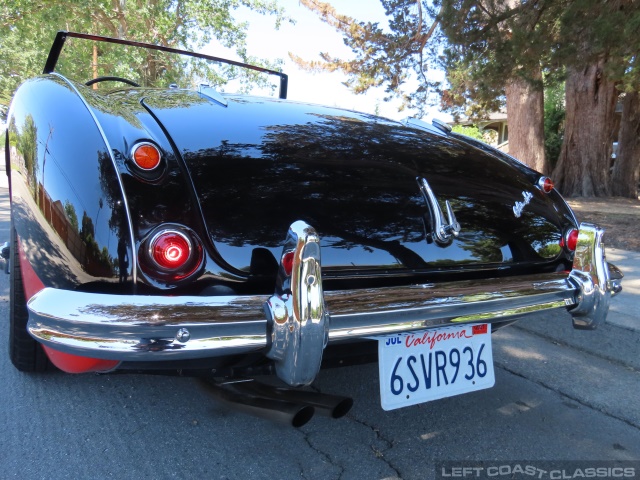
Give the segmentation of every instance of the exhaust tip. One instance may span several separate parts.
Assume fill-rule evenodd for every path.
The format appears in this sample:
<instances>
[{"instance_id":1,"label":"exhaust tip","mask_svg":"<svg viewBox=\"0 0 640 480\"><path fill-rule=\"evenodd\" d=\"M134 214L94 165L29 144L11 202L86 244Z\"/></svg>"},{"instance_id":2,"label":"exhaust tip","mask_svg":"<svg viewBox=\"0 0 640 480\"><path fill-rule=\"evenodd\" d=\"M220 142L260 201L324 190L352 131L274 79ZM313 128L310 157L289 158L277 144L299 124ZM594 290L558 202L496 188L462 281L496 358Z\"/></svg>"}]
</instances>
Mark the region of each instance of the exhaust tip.
<instances>
[{"instance_id":1,"label":"exhaust tip","mask_svg":"<svg viewBox=\"0 0 640 480\"><path fill-rule=\"evenodd\" d=\"M337 419L342 417L346 415L351 409L353 405L353 399L351 398L345 397L343 400L336 404L336 405L331 412L331 418Z\"/></svg>"},{"instance_id":2,"label":"exhaust tip","mask_svg":"<svg viewBox=\"0 0 640 480\"><path fill-rule=\"evenodd\" d=\"M353 406L353 399L346 397L317 392L276 387L258 382L254 380L230 382L218 382L214 379L210 378L201 380L208 392L236 410L288 424L296 428L307 424L316 413L335 419L345 416Z\"/></svg>"},{"instance_id":3,"label":"exhaust tip","mask_svg":"<svg viewBox=\"0 0 640 480\"><path fill-rule=\"evenodd\" d=\"M212 379L202 379L200 383L210 395L227 406L237 411L259 417L290 425L297 428L309 422L314 415L316 410L313 406L299 402L294 402L283 399L276 399L261 395L244 382L234 383L219 383Z\"/></svg>"},{"instance_id":4,"label":"exhaust tip","mask_svg":"<svg viewBox=\"0 0 640 480\"><path fill-rule=\"evenodd\" d=\"M296 428L298 428L304 425L309 422L314 415L315 411L314 407L310 406L304 406L295 414L291 420L291 425Z\"/></svg>"}]
</instances>

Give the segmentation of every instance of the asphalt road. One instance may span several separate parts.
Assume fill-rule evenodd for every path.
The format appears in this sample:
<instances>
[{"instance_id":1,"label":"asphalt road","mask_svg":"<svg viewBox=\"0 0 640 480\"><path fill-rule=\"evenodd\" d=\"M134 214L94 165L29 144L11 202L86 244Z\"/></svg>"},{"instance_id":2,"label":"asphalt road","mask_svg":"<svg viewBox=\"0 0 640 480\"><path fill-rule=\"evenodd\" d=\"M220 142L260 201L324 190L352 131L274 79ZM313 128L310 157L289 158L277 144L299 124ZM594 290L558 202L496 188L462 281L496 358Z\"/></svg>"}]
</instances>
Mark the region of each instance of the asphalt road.
<instances>
[{"instance_id":1,"label":"asphalt road","mask_svg":"<svg viewBox=\"0 0 640 480\"><path fill-rule=\"evenodd\" d=\"M7 352L8 318L8 276L0 276L0 344L0 479L184 478L189 479L434 479L434 464L446 460L523 461L531 463L547 460L640 460L640 404L639 333L612 326L593 332L572 331L568 314L558 313L539 320L531 329L508 327L492 336L497 384L491 389L389 412L380 409L376 365L322 371L316 385L321 391L354 396L355 405L346 418L335 420L317 416L299 430L231 411L211 400L194 379L135 375L110 375L22 374L11 366ZM6 189L0 189L0 241L8 239L9 224Z\"/></svg>"}]
</instances>

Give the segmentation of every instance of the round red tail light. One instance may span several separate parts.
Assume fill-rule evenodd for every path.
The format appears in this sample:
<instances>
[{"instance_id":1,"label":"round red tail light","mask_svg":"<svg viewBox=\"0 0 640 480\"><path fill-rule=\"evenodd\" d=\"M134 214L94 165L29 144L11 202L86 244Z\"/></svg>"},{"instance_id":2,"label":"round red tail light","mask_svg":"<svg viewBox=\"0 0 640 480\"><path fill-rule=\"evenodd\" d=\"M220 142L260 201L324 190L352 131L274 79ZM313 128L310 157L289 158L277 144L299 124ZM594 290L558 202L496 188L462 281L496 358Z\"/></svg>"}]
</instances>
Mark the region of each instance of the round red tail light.
<instances>
[{"instance_id":1,"label":"round red tail light","mask_svg":"<svg viewBox=\"0 0 640 480\"><path fill-rule=\"evenodd\" d=\"M282 266L286 275L289 276L292 274L293 264L294 262L295 252L291 251L285 253L282 258L281 261Z\"/></svg>"},{"instance_id":2,"label":"round red tail light","mask_svg":"<svg viewBox=\"0 0 640 480\"><path fill-rule=\"evenodd\" d=\"M554 189L554 184L552 180L548 177L544 176L538 180L538 186L543 192L548 194L549 193Z\"/></svg>"},{"instance_id":3,"label":"round red tail light","mask_svg":"<svg viewBox=\"0 0 640 480\"><path fill-rule=\"evenodd\" d=\"M141 269L151 281L159 281L168 286L186 279L201 271L205 261L203 246L197 234L187 227L179 224L168 223L155 228L141 243L139 261Z\"/></svg>"},{"instance_id":4,"label":"round red tail light","mask_svg":"<svg viewBox=\"0 0 640 480\"><path fill-rule=\"evenodd\" d=\"M150 143L137 143L132 149L132 153L131 155L136 165L141 169L147 171L153 170L160 165L161 157L160 152L156 146Z\"/></svg>"},{"instance_id":5,"label":"round red tail light","mask_svg":"<svg viewBox=\"0 0 640 480\"><path fill-rule=\"evenodd\" d=\"M577 229L572 229L567 233L566 238L566 244L567 248L571 251L575 251L576 249L578 240L579 232Z\"/></svg>"},{"instance_id":6,"label":"round red tail light","mask_svg":"<svg viewBox=\"0 0 640 480\"><path fill-rule=\"evenodd\" d=\"M187 264L191 257L192 247L190 239L181 232L170 230L165 230L154 236L150 243L150 256L159 267L168 270L178 270Z\"/></svg>"}]
</instances>

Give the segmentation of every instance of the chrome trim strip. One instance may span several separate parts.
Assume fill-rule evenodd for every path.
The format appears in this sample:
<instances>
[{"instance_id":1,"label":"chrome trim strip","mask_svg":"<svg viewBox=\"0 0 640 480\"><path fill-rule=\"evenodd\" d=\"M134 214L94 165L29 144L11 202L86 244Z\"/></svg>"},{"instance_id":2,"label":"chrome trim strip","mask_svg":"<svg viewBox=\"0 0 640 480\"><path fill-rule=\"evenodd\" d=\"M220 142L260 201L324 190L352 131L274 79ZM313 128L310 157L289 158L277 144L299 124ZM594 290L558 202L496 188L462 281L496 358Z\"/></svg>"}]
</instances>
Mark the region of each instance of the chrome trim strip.
<instances>
[{"instance_id":1,"label":"chrome trim strip","mask_svg":"<svg viewBox=\"0 0 640 480\"><path fill-rule=\"evenodd\" d=\"M190 296L177 297L98 294L45 288L29 300L29 332L39 341L55 349L74 354L127 361L143 361L202 358L265 350L272 342L264 309L265 297L257 295L204 297ZM533 311L545 310L573 305L576 288L559 273L489 280L416 285L412 286L324 292L325 307L330 314L329 342L357 339L377 334L437 327L468 321L498 322Z\"/></svg>"},{"instance_id":2,"label":"chrome trim strip","mask_svg":"<svg viewBox=\"0 0 640 480\"><path fill-rule=\"evenodd\" d=\"M443 121L436 118L432 118L431 122L435 127L448 134L452 131L452 126L448 124Z\"/></svg>"},{"instance_id":3,"label":"chrome trim strip","mask_svg":"<svg viewBox=\"0 0 640 480\"><path fill-rule=\"evenodd\" d=\"M113 152L112 148L104 131L93 110L83 96L72 82L62 75L56 72L51 72L50 74L59 78L69 85L78 96L88 110L104 141L108 151L111 160L114 167L119 186L122 193L123 202L130 233L131 249L131 255L132 281L134 285L137 283L137 268L138 262L136 245L133 230L133 224L127 199L127 197L117 164Z\"/></svg>"},{"instance_id":4,"label":"chrome trim strip","mask_svg":"<svg viewBox=\"0 0 640 480\"><path fill-rule=\"evenodd\" d=\"M426 131L432 134L436 134L440 136L447 136L448 132L436 127L432 124L416 118L411 117L407 117L399 122L406 126L416 128L421 130Z\"/></svg>"}]
</instances>

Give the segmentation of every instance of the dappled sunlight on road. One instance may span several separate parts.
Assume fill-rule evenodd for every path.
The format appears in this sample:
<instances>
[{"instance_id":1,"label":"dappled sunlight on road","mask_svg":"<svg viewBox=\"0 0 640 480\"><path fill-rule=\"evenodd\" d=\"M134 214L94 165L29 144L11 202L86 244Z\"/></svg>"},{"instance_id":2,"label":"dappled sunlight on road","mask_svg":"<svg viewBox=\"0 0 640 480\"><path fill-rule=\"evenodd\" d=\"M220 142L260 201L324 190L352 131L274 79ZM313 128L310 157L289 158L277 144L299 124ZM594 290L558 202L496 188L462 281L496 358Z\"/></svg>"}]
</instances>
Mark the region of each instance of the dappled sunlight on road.
<instances>
[{"instance_id":1,"label":"dappled sunlight on road","mask_svg":"<svg viewBox=\"0 0 640 480\"><path fill-rule=\"evenodd\" d=\"M527 364L534 365L536 372L546 372L539 376L549 382L548 372L553 371L558 372L558 379L580 376L580 380L591 389L604 388L609 380L609 371L605 363L585 361L583 357L577 355L567 346L557 343L546 343L544 349L540 339L532 338L527 334L514 328L507 331L503 330L499 333L500 337L495 339L493 347L497 366L501 366L510 370ZM594 342L598 341L596 332L580 332L584 334L595 334Z\"/></svg>"},{"instance_id":2,"label":"dappled sunlight on road","mask_svg":"<svg viewBox=\"0 0 640 480\"><path fill-rule=\"evenodd\" d=\"M512 402L498 408L497 407L497 411L502 414L508 416L512 416L520 413L524 413L536 408L540 405L540 401L529 400L525 401L519 400L518 401Z\"/></svg>"},{"instance_id":3,"label":"dappled sunlight on road","mask_svg":"<svg viewBox=\"0 0 640 480\"><path fill-rule=\"evenodd\" d=\"M429 440L433 439L437 437L442 433L438 431L433 431L435 432L432 432L420 435L420 439L423 440Z\"/></svg>"},{"instance_id":4,"label":"dappled sunlight on road","mask_svg":"<svg viewBox=\"0 0 640 480\"><path fill-rule=\"evenodd\" d=\"M559 340L550 339L543 333L536 333L511 326L494 334L493 350L496 367L521 376L555 391L570 398L582 398L582 402L634 425L640 425L640 418L638 410L629 406L637 403L637 399L640 394L640 386L637 369L619 370L616 364L599 355L598 345L606 346L606 342L612 341L614 337L609 337L606 329L591 331L570 331L569 335L587 336L589 345L577 349ZM523 406L516 401L515 405L506 405L497 411L505 415L511 415L523 411ZM565 321L565 316L557 316L558 321ZM629 330L628 335L633 336L633 332ZM526 401L526 407L533 407ZM626 346L621 344L621 348L630 348Z\"/></svg>"},{"instance_id":5,"label":"dappled sunlight on road","mask_svg":"<svg viewBox=\"0 0 640 480\"><path fill-rule=\"evenodd\" d=\"M521 359L530 360L547 361L546 357L538 352L534 351L531 349L519 348L511 346L504 346L500 349L509 355Z\"/></svg>"}]
</instances>

